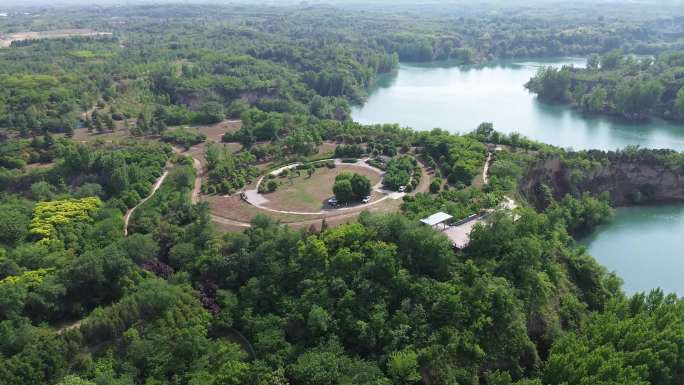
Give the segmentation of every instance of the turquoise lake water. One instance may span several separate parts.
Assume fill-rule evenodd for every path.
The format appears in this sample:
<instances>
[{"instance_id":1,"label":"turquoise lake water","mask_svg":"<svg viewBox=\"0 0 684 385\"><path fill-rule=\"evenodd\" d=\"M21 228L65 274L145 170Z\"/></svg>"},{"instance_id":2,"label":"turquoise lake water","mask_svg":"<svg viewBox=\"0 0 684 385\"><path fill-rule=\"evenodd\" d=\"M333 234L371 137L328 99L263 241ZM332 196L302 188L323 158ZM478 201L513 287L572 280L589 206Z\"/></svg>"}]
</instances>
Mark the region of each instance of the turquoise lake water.
<instances>
[{"instance_id":1,"label":"turquoise lake water","mask_svg":"<svg viewBox=\"0 0 684 385\"><path fill-rule=\"evenodd\" d=\"M363 123L395 123L421 130L427 130L438 127L455 132L470 132L483 121L493 122L496 129L503 132L518 132L533 139L567 148L578 149L616 149L631 145L654 148L671 148L684 151L684 126L656 119L643 124L630 124L607 117L586 116L566 106L545 104L539 101L523 87L540 66L570 64L583 67L584 59L565 58L555 60L506 62L475 68L458 68L449 63L413 64L401 64L397 72L380 77L364 105L353 108L353 119ZM624 281L624 288L627 294L659 287L668 292L684 295L684 219L684 206L619 208L614 219L582 242L587 245L589 253L610 270L616 272Z\"/></svg>"}]
</instances>

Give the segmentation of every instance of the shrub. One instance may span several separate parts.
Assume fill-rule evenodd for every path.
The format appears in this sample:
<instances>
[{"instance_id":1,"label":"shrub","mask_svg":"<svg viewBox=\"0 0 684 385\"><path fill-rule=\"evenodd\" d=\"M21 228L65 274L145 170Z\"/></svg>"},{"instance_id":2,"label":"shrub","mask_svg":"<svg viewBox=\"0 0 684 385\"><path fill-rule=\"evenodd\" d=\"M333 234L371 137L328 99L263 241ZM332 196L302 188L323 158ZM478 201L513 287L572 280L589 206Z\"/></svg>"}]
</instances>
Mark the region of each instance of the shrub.
<instances>
[{"instance_id":1,"label":"shrub","mask_svg":"<svg viewBox=\"0 0 684 385\"><path fill-rule=\"evenodd\" d=\"M206 140L206 135L198 131L190 131L184 128L179 129L165 132L162 136L161 140L168 143L172 143L184 146L185 148L189 148L193 145L200 143Z\"/></svg>"},{"instance_id":2,"label":"shrub","mask_svg":"<svg viewBox=\"0 0 684 385\"><path fill-rule=\"evenodd\" d=\"M387 165L387 169L383 181L384 185L391 189L396 190L401 186L406 186L411 182L412 175L416 175L414 172L417 164L416 160L410 156L400 156L390 160Z\"/></svg>"},{"instance_id":3,"label":"shrub","mask_svg":"<svg viewBox=\"0 0 684 385\"><path fill-rule=\"evenodd\" d=\"M371 185L370 180L366 177L358 174L354 174L351 179L352 189L356 199L362 199L366 196L370 195L371 191Z\"/></svg>"},{"instance_id":4,"label":"shrub","mask_svg":"<svg viewBox=\"0 0 684 385\"><path fill-rule=\"evenodd\" d=\"M336 147L334 154L334 158L347 158L356 157L356 158L360 157L364 154L364 150L359 145L354 144L350 145L340 145Z\"/></svg>"},{"instance_id":5,"label":"shrub","mask_svg":"<svg viewBox=\"0 0 684 385\"><path fill-rule=\"evenodd\" d=\"M344 172L337 175L333 189L335 195L339 202L349 202L355 200L360 200L371 193L371 184L369 179L362 175L354 173Z\"/></svg>"},{"instance_id":6,"label":"shrub","mask_svg":"<svg viewBox=\"0 0 684 385\"><path fill-rule=\"evenodd\" d=\"M350 179L342 179L336 181L333 187L333 191L335 196L338 201L342 203L349 202L353 200L354 196L352 185Z\"/></svg>"},{"instance_id":7,"label":"shrub","mask_svg":"<svg viewBox=\"0 0 684 385\"><path fill-rule=\"evenodd\" d=\"M121 198L128 208L130 208L134 207L137 203L141 201L141 198L139 194L134 190L127 190L122 193Z\"/></svg>"},{"instance_id":8,"label":"shrub","mask_svg":"<svg viewBox=\"0 0 684 385\"><path fill-rule=\"evenodd\" d=\"M441 180L437 179L435 179L430 183L429 190L432 194L436 194L440 191L441 185Z\"/></svg>"},{"instance_id":9,"label":"shrub","mask_svg":"<svg viewBox=\"0 0 684 385\"><path fill-rule=\"evenodd\" d=\"M37 203L34 209L33 216L30 225L30 233L36 236L44 238L51 238L55 236L57 228L69 225L73 223L87 223L91 221L93 216L99 209L101 205L100 199L96 197L89 197L80 199L69 199L54 201Z\"/></svg>"}]
</instances>

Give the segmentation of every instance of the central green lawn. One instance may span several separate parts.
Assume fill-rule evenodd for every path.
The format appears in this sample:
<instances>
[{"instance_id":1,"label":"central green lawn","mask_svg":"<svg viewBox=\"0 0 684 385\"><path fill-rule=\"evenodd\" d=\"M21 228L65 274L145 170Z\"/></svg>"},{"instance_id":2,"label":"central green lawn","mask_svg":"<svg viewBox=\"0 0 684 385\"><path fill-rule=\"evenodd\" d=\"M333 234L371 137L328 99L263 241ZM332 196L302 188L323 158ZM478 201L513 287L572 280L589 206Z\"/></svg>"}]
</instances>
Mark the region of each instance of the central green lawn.
<instances>
[{"instance_id":1,"label":"central green lawn","mask_svg":"<svg viewBox=\"0 0 684 385\"><path fill-rule=\"evenodd\" d=\"M380 174L368 168L348 165L338 165L335 169L322 168L318 168L310 178L305 171L301 171L301 175L290 180L287 177L275 179L281 184L276 191L265 195L269 201L265 206L280 210L293 211L312 212L319 211L326 206L327 199L333 196L332 188L336 176L342 172L354 172L368 177L374 187L381 179ZM266 179L263 183L267 183Z\"/></svg>"}]
</instances>

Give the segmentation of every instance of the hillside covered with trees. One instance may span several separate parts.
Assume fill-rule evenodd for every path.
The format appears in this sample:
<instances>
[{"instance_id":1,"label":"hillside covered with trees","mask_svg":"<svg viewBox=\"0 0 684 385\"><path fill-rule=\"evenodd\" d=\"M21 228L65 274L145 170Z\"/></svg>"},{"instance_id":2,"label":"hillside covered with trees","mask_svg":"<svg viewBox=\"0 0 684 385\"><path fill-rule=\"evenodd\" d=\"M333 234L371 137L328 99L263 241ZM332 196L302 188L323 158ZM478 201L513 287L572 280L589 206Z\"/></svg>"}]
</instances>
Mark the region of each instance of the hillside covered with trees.
<instances>
[{"instance_id":1,"label":"hillside covered with trees","mask_svg":"<svg viewBox=\"0 0 684 385\"><path fill-rule=\"evenodd\" d=\"M528 89L544 100L554 102L569 103L587 113L617 115L625 119L636 121L654 117L681 121L684 120L684 82L681 77L684 70L684 53L680 51L671 51L662 53L655 58L649 57L637 57L626 55L620 49L601 55L590 55L585 69L565 67L560 69L550 68L542 68L527 84Z\"/></svg>"},{"instance_id":2,"label":"hillside covered with trees","mask_svg":"<svg viewBox=\"0 0 684 385\"><path fill-rule=\"evenodd\" d=\"M370 13L344 7L310 6L258 7L184 6L169 5L162 7L54 8L27 8L29 15L18 12L0 19L0 30L4 33L79 28L113 33L107 36L14 41L10 49L0 50L0 126L18 130L24 135L31 131L71 132L79 123L111 129L111 120L134 119L130 127L140 134L159 131L171 125L217 122L227 116L238 116L251 105L264 111L297 114L310 113L317 118L343 120L349 117L349 103L358 103L365 98L367 88L378 75L395 69L399 61L449 60L457 64L475 64L502 58L586 55L620 49L627 53L652 54L682 47L676 30L649 18L627 22L619 18L596 18L590 13L557 19L557 23L549 23L544 16L522 13L521 18L491 17L485 13L444 16L437 11L418 13L392 8ZM106 106L107 113L92 122L82 119L81 113L97 105Z\"/></svg>"},{"instance_id":3,"label":"hillside covered with trees","mask_svg":"<svg viewBox=\"0 0 684 385\"><path fill-rule=\"evenodd\" d=\"M626 296L619 278L597 263L575 239L610 218L615 204L659 201L667 191L682 192L681 186L653 186L646 180L634 194L606 195L603 172L619 172L624 165L667 173L676 181L684 172L683 155L668 150L566 151L513 134L497 133L491 123L483 123L471 133L456 135L439 129L419 132L396 125L363 125L350 120L350 104L362 101L376 76L396 69L399 61L451 60L458 64L474 64L497 58L597 53L588 69L543 70L529 87L552 101L589 99L606 109L629 95L659 91L648 113L675 112L680 54L663 52L680 47L674 16L671 28L651 18L599 17L577 11L553 24L544 18L558 10L522 10L507 18L490 12L460 14L411 11L411 7L382 11L340 6L182 5L157 6L37 8L0 18L1 33L83 27L113 33L109 36L18 41L0 51L0 382L4 385L364 385L502 385L679 384L684 382L682 299L657 291ZM386 187L410 190L389 213L364 212L335 227L323 220L297 229L260 214L238 231L219 231L209 205L193 194L241 199L239 192L274 169L289 164L336 166L332 158L367 158L370 164L383 167ZM468 246L458 250L445 235L417 221L440 210L460 219L487 211L495 213L473 230ZM366 176L343 173L335 192L352 201L363 200L375 188ZM218 140L185 125L215 128L215 123L227 123ZM654 62L626 58L614 48L636 53L660 53ZM583 94L602 93L581 84L595 84L606 91L602 104ZM519 204L513 211L495 210L510 196ZM487 161L489 182L475 183ZM641 175L619 174L639 184ZM628 83L610 85L629 72Z\"/></svg>"}]
</instances>

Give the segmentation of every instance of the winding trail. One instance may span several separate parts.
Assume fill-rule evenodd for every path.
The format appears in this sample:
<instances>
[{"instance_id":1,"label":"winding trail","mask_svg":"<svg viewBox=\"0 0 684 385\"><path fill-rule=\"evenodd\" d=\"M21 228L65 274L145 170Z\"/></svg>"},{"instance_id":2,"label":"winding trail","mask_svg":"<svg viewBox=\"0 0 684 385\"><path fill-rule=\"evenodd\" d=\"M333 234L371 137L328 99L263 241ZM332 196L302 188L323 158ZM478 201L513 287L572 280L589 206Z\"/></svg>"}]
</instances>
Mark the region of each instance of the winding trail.
<instances>
[{"instance_id":1,"label":"winding trail","mask_svg":"<svg viewBox=\"0 0 684 385\"><path fill-rule=\"evenodd\" d=\"M361 212L371 207L388 199L399 199L408 194L385 190L381 188L382 182L373 186L373 190L386 196L375 201L360 205L333 209L326 209L315 212L308 212L288 211L273 209L267 207L262 204L268 200L260 200L261 194L257 194L258 186L267 175L263 175L257 182L256 187L252 190L245 191L247 198L245 203L249 204L261 210L282 214L309 215L328 215L323 218L310 219L288 222L283 223L290 225L301 225L303 226L320 223L323 219L331 220L344 220L355 217ZM214 222L227 225L246 228L251 227L251 223L248 221L232 219L212 213L209 215ZM422 175L421 182L412 194L428 192L430 176L424 164L420 162ZM367 164L362 160L355 164L342 162L340 159L336 159L336 164L341 165L355 165L368 168L383 174L382 170L377 169ZM287 168L296 167L297 164L291 164L270 172L271 173L278 173Z\"/></svg>"},{"instance_id":2,"label":"winding trail","mask_svg":"<svg viewBox=\"0 0 684 385\"><path fill-rule=\"evenodd\" d=\"M199 203L201 194L202 178L203 175L202 170L201 162L197 158L193 157L192 159L193 163L193 166L195 170L196 174L194 185L191 195L191 202L193 205Z\"/></svg>"},{"instance_id":3,"label":"winding trail","mask_svg":"<svg viewBox=\"0 0 684 385\"><path fill-rule=\"evenodd\" d=\"M132 208L128 210L124 217L124 236L128 236L128 227L130 219L134 211L152 197L160 187L168 175L170 173L166 169L163 174L159 177L153 186L152 190L149 195L142 200L142 201Z\"/></svg>"},{"instance_id":4,"label":"winding trail","mask_svg":"<svg viewBox=\"0 0 684 385\"><path fill-rule=\"evenodd\" d=\"M151 193L135 206L127 211L124 217L124 236L128 236L128 226L133 213L140 206L152 197L161 186L168 175L169 171L165 170L162 175L158 178L154 184ZM191 196L191 202L194 204L198 203L200 199L202 181L201 166L201 162L197 159L193 157L193 167L195 168L196 172L195 184ZM62 334L68 331L78 329L81 325L84 319L79 319L58 329L57 330L57 334ZM231 221L224 218L216 217L211 215L212 219L222 223ZM236 226L245 227L249 227L251 225L239 222L227 223ZM249 352L255 358L255 356L253 349Z\"/></svg>"},{"instance_id":5,"label":"winding trail","mask_svg":"<svg viewBox=\"0 0 684 385\"><path fill-rule=\"evenodd\" d=\"M482 176L482 180L484 185L487 185L489 180L488 179L488 172L491 162L491 152L488 152L488 154L483 170Z\"/></svg>"},{"instance_id":6,"label":"winding trail","mask_svg":"<svg viewBox=\"0 0 684 385\"><path fill-rule=\"evenodd\" d=\"M401 193L382 189L382 180L371 188L376 192L384 195L383 197L374 201L364 204L347 207L324 209L317 211L293 211L273 209L263 205L269 201L262 194L258 192L260 185L268 174L277 175L286 169L294 169L302 163L293 163L274 170L263 176L258 180L254 189L245 191L245 201L253 206L266 211L282 214L307 215L314 215L331 214L349 211L358 212L382 202L387 199L401 199L407 193ZM366 163L367 158L362 158L353 163L343 162L341 158L334 160L336 166L352 166L365 168L376 172L382 177L385 172ZM327 159L318 162L325 162L330 161ZM296 222L299 223L305 223L309 221Z\"/></svg>"},{"instance_id":7,"label":"winding trail","mask_svg":"<svg viewBox=\"0 0 684 385\"><path fill-rule=\"evenodd\" d=\"M73 322L64 326L63 326L56 331L58 335L60 335L68 331L73 330L80 328L81 325L85 318L84 319L80 319Z\"/></svg>"},{"instance_id":8,"label":"winding trail","mask_svg":"<svg viewBox=\"0 0 684 385\"><path fill-rule=\"evenodd\" d=\"M299 225L303 226L321 223L324 220L330 221L335 220L344 220L355 217L363 210L357 210L359 211L354 211L337 215L330 216L322 218L289 222L281 222L282 224L289 225ZM251 222L236 220L220 216L214 214L210 214L210 217L214 222L231 226L248 228L251 227Z\"/></svg>"}]
</instances>

